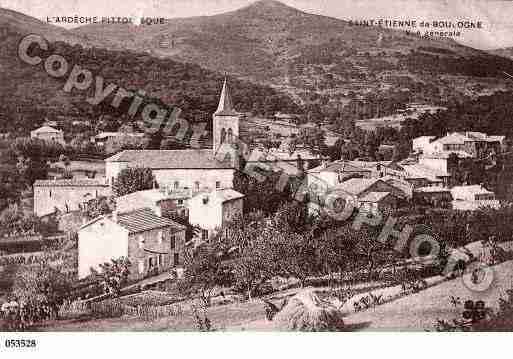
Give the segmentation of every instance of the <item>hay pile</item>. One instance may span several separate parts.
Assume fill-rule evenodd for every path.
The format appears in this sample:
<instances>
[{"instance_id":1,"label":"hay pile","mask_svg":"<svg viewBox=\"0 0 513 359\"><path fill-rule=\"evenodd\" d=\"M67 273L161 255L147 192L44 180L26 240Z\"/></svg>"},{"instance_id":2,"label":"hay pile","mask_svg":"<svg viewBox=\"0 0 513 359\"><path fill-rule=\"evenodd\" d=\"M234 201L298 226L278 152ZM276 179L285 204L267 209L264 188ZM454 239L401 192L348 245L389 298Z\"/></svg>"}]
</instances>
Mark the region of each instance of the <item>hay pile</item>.
<instances>
[{"instance_id":1,"label":"hay pile","mask_svg":"<svg viewBox=\"0 0 513 359\"><path fill-rule=\"evenodd\" d=\"M304 291L291 298L285 307L274 316L274 321L278 329L283 330L314 331L335 331L344 329L344 323L342 317L342 313L334 306L330 303L320 298L312 291Z\"/></svg>"}]
</instances>

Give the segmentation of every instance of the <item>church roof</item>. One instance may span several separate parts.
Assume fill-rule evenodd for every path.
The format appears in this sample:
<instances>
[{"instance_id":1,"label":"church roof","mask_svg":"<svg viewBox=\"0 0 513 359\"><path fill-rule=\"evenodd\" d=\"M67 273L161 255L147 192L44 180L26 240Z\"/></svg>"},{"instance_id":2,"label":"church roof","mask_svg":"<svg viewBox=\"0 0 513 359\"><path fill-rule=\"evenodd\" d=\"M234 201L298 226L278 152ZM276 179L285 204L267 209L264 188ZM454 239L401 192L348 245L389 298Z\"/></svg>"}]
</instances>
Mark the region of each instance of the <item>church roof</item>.
<instances>
[{"instance_id":1,"label":"church roof","mask_svg":"<svg viewBox=\"0 0 513 359\"><path fill-rule=\"evenodd\" d=\"M229 169L233 167L230 161L220 161L215 158L214 151L209 149L188 149L184 150L126 150L118 153L106 159L105 162L128 162L132 166L145 167L153 169Z\"/></svg>"},{"instance_id":2,"label":"church roof","mask_svg":"<svg viewBox=\"0 0 513 359\"><path fill-rule=\"evenodd\" d=\"M233 105L230 94L229 89L226 78L225 78L217 110L214 114L220 116L236 116L239 114L233 109Z\"/></svg>"}]
</instances>

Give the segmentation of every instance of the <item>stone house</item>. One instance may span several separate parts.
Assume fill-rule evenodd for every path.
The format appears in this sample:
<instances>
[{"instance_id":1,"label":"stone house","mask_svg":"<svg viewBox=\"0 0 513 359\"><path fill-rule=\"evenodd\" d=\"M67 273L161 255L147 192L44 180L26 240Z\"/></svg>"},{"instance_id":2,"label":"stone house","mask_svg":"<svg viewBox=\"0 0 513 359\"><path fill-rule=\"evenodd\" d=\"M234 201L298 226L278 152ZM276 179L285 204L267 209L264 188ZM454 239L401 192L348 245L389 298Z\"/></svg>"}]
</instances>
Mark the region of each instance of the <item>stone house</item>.
<instances>
[{"instance_id":1,"label":"stone house","mask_svg":"<svg viewBox=\"0 0 513 359\"><path fill-rule=\"evenodd\" d=\"M36 180L33 185L34 197L34 214L39 217L54 213L56 209L62 212L67 213L73 211L79 210L84 203L94 198L111 195L111 188L101 180L85 179L55 179L53 180Z\"/></svg>"},{"instance_id":2,"label":"stone house","mask_svg":"<svg viewBox=\"0 0 513 359\"><path fill-rule=\"evenodd\" d=\"M82 226L78 232L78 248L79 256L78 272L79 278L84 278L91 273L91 268L98 269L100 264L122 257L127 257L131 263L129 279L138 279L157 274L183 265L185 249L185 227L169 219L158 216L152 210L145 208L125 213L114 212L110 215L100 216Z\"/></svg>"}]
</instances>

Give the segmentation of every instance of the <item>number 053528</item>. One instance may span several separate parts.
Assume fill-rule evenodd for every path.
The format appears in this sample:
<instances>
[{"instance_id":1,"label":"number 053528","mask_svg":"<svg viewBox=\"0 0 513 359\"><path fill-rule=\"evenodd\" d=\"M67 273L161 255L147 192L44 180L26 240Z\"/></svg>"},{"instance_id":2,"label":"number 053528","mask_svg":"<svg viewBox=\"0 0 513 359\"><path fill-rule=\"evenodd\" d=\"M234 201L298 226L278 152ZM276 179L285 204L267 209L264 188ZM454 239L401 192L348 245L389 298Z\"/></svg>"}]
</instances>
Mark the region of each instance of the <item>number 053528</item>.
<instances>
[{"instance_id":1,"label":"number 053528","mask_svg":"<svg viewBox=\"0 0 513 359\"><path fill-rule=\"evenodd\" d=\"M35 348L37 344L36 340L32 339L6 339L3 344L5 348Z\"/></svg>"}]
</instances>

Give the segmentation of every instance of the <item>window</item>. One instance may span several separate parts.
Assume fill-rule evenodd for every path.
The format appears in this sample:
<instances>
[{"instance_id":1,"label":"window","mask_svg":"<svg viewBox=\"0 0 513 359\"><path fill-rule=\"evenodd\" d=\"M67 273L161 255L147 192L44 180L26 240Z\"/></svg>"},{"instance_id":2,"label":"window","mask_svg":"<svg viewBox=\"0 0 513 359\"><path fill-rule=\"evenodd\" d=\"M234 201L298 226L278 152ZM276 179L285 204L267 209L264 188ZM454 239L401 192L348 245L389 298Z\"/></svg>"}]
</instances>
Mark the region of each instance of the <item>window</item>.
<instances>
[{"instance_id":1,"label":"window","mask_svg":"<svg viewBox=\"0 0 513 359\"><path fill-rule=\"evenodd\" d=\"M174 184L174 188L177 189L179 188L179 181L175 181Z\"/></svg>"},{"instance_id":2,"label":"window","mask_svg":"<svg viewBox=\"0 0 513 359\"><path fill-rule=\"evenodd\" d=\"M216 181L215 183L216 189L219 189L221 186L221 182L220 181Z\"/></svg>"},{"instance_id":3,"label":"window","mask_svg":"<svg viewBox=\"0 0 513 359\"><path fill-rule=\"evenodd\" d=\"M144 241L145 241L143 237L141 236L139 236L138 239L138 243L139 249L142 249L144 245Z\"/></svg>"},{"instance_id":4,"label":"window","mask_svg":"<svg viewBox=\"0 0 513 359\"><path fill-rule=\"evenodd\" d=\"M163 237L163 233L160 229L157 234L158 243L161 244L162 244Z\"/></svg>"},{"instance_id":5,"label":"window","mask_svg":"<svg viewBox=\"0 0 513 359\"><path fill-rule=\"evenodd\" d=\"M176 240L175 236L171 236L170 239L170 248L173 249L175 248L176 242L175 244Z\"/></svg>"},{"instance_id":6,"label":"window","mask_svg":"<svg viewBox=\"0 0 513 359\"><path fill-rule=\"evenodd\" d=\"M226 132L225 128L222 128L221 133L220 139L220 143L224 143L226 138Z\"/></svg>"},{"instance_id":7,"label":"window","mask_svg":"<svg viewBox=\"0 0 513 359\"><path fill-rule=\"evenodd\" d=\"M154 264L154 259L153 257L149 257L148 260L148 268L150 269L154 267L155 263Z\"/></svg>"},{"instance_id":8,"label":"window","mask_svg":"<svg viewBox=\"0 0 513 359\"><path fill-rule=\"evenodd\" d=\"M49 190L49 196L51 199L52 194L51 190Z\"/></svg>"},{"instance_id":9,"label":"window","mask_svg":"<svg viewBox=\"0 0 513 359\"><path fill-rule=\"evenodd\" d=\"M138 267L139 274L145 273L144 272L144 262L143 260L139 260Z\"/></svg>"},{"instance_id":10,"label":"window","mask_svg":"<svg viewBox=\"0 0 513 359\"><path fill-rule=\"evenodd\" d=\"M207 240L208 238L208 230L202 230L202 240Z\"/></svg>"},{"instance_id":11,"label":"window","mask_svg":"<svg viewBox=\"0 0 513 359\"><path fill-rule=\"evenodd\" d=\"M157 258L157 266L161 267L163 265L162 258L162 254L159 254Z\"/></svg>"},{"instance_id":12,"label":"window","mask_svg":"<svg viewBox=\"0 0 513 359\"><path fill-rule=\"evenodd\" d=\"M173 262L175 266L178 265L179 265L179 253L174 253L173 260Z\"/></svg>"},{"instance_id":13,"label":"window","mask_svg":"<svg viewBox=\"0 0 513 359\"><path fill-rule=\"evenodd\" d=\"M200 186L200 182L198 181L196 181L194 185L195 185L195 190L198 191L199 191Z\"/></svg>"},{"instance_id":14,"label":"window","mask_svg":"<svg viewBox=\"0 0 513 359\"><path fill-rule=\"evenodd\" d=\"M179 199L177 202L178 202L178 205L183 205L183 199Z\"/></svg>"}]
</instances>

